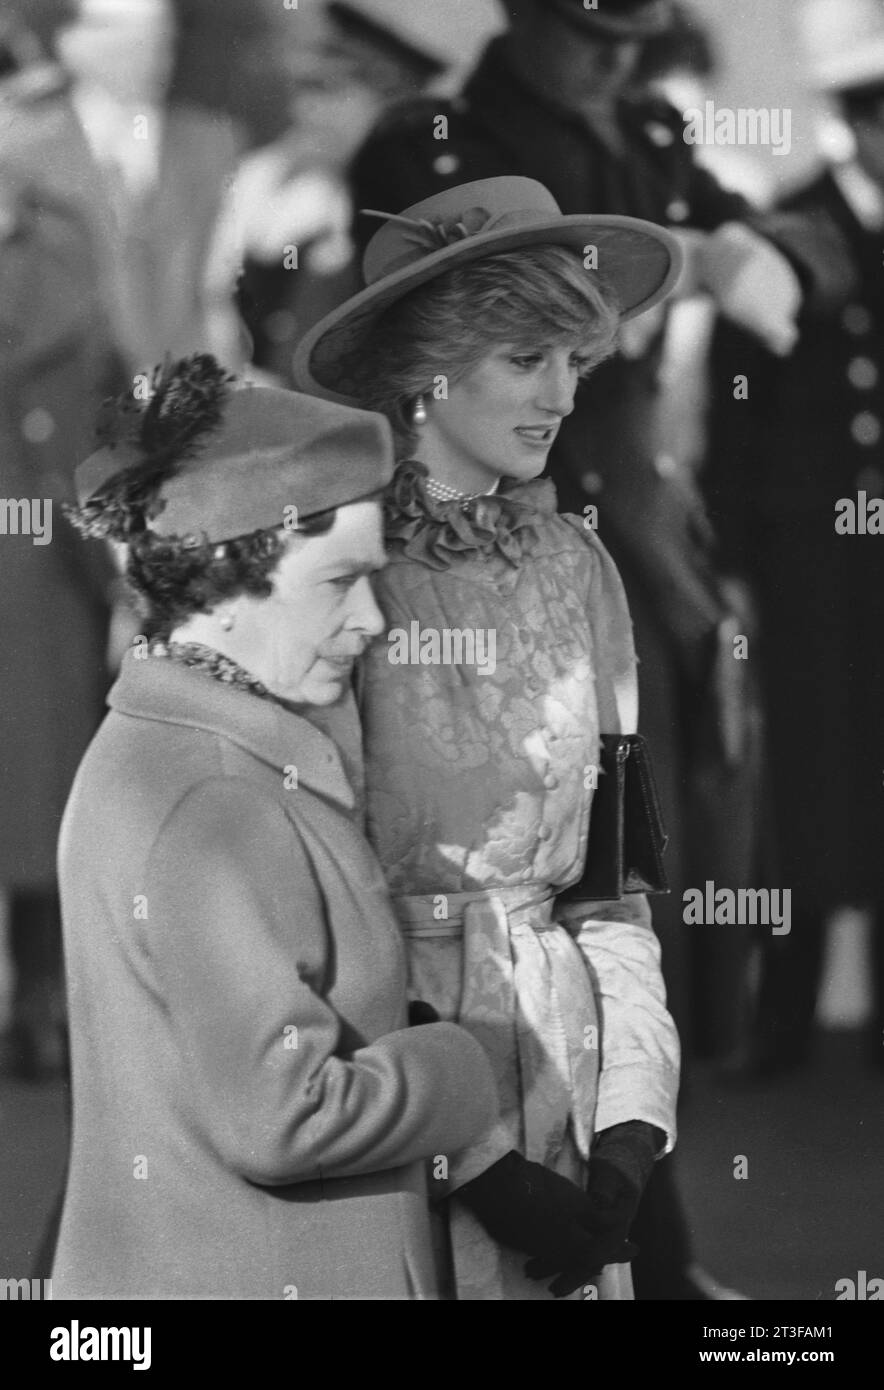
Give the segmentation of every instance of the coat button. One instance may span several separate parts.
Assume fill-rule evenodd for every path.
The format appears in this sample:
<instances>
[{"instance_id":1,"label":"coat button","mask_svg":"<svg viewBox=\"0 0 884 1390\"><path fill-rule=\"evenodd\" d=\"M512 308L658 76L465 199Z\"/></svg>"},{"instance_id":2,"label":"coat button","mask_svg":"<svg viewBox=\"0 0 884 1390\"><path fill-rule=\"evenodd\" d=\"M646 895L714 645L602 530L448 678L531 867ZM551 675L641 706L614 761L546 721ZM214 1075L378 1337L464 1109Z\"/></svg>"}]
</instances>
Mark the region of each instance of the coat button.
<instances>
[{"instance_id":1,"label":"coat button","mask_svg":"<svg viewBox=\"0 0 884 1390\"><path fill-rule=\"evenodd\" d=\"M857 443L864 446L870 446L875 444L879 441L881 434L881 425L878 417L868 411L863 411L854 417L850 427L852 436Z\"/></svg>"},{"instance_id":2,"label":"coat button","mask_svg":"<svg viewBox=\"0 0 884 1390\"><path fill-rule=\"evenodd\" d=\"M853 336L861 336L869 332L871 325L871 314L863 305L852 304L845 307L841 317L842 324L847 333Z\"/></svg>"},{"instance_id":3,"label":"coat button","mask_svg":"<svg viewBox=\"0 0 884 1390\"><path fill-rule=\"evenodd\" d=\"M551 790L558 788L559 784L559 778L550 772L544 776L543 783L545 788Z\"/></svg>"},{"instance_id":4,"label":"coat button","mask_svg":"<svg viewBox=\"0 0 884 1390\"><path fill-rule=\"evenodd\" d=\"M676 460L670 453L662 452L655 456L653 465L655 470L660 477L669 478L675 475L678 471L678 465Z\"/></svg>"},{"instance_id":5,"label":"coat button","mask_svg":"<svg viewBox=\"0 0 884 1390\"><path fill-rule=\"evenodd\" d=\"M672 222L684 222L690 214L690 205L682 198L673 198L667 206L665 212L667 219Z\"/></svg>"},{"instance_id":6,"label":"coat button","mask_svg":"<svg viewBox=\"0 0 884 1390\"><path fill-rule=\"evenodd\" d=\"M858 390L870 390L876 385L878 378L878 370L875 363L870 358L862 356L853 358L848 365L847 370L848 381Z\"/></svg>"},{"instance_id":7,"label":"coat button","mask_svg":"<svg viewBox=\"0 0 884 1390\"><path fill-rule=\"evenodd\" d=\"M596 472L589 471L581 475L581 484L585 492L589 495L594 495L601 492L604 486L604 479Z\"/></svg>"},{"instance_id":8,"label":"coat button","mask_svg":"<svg viewBox=\"0 0 884 1390\"><path fill-rule=\"evenodd\" d=\"M456 173L459 169L461 165L460 159L456 156L452 154L441 154L433 162L433 168L436 173L444 177L450 176Z\"/></svg>"},{"instance_id":9,"label":"coat button","mask_svg":"<svg viewBox=\"0 0 884 1390\"><path fill-rule=\"evenodd\" d=\"M538 832L538 839L542 842L548 841L551 837L553 832L549 826L543 825Z\"/></svg>"}]
</instances>

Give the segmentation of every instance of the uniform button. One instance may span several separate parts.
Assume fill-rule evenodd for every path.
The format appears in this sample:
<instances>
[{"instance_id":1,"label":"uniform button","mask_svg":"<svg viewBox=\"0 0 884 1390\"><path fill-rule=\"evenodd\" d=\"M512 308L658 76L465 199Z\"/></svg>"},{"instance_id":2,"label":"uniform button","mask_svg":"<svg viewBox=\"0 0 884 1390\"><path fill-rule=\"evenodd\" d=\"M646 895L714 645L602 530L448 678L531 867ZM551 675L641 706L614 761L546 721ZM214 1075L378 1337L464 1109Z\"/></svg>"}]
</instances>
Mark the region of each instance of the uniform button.
<instances>
[{"instance_id":1,"label":"uniform button","mask_svg":"<svg viewBox=\"0 0 884 1390\"><path fill-rule=\"evenodd\" d=\"M543 778L544 787L550 790L556 789L559 785L559 779L553 773L548 773Z\"/></svg>"},{"instance_id":2,"label":"uniform button","mask_svg":"<svg viewBox=\"0 0 884 1390\"><path fill-rule=\"evenodd\" d=\"M850 362L847 369L847 375L850 382L857 390L870 390L876 385L878 378L878 370L874 362L869 357L855 357Z\"/></svg>"},{"instance_id":3,"label":"uniform button","mask_svg":"<svg viewBox=\"0 0 884 1390\"><path fill-rule=\"evenodd\" d=\"M678 471L678 465L676 460L671 454L664 452L660 452L654 459L654 468L660 477L667 478L674 476Z\"/></svg>"},{"instance_id":4,"label":"uniform button","mask_svg":"<svg viewBox=\"0 0 884 1390\"><path fill-rule=\"evenodd\" d=\"M864 491L869 495L875 497L881 496L884 485L884 475L875 465L870 465L859 472L856 477L855 486L857 491Z\"/></svg>"},{"instance_id":5,"label":"uniform button","mask_svg":"<svg viewBox=\"0 0 884 1390\"><path fill-rule=\"evenodd\" d=\"M863 305L852 304L845 307L842 313L842 324L847 333L853 336L860 336L869 332L871 325L871 314Z\"/></svg>"},{"instance_id":6,"label":"uniform button","mask_svg":"<svg viewBox=\"0 0 884 1390\"><path fill-rule=\"evenodd\" d=\"M42 407L35 407L24 416L21 423L21 434L27 442L33 444L41 444L47 442L55 431L55 420L49 411Z\"/></svg>"},{"instance_id":7,"label":"uniform button","mask_svg":"<svg viewBox=\"0 0 884 1390\"><path fill-rule=\"evenodd\" d=\"M592 495L599 493L603 490L604 484L603 478L596 472L588 471L581 476L581 483L583 488L587 494Z\"/></svg>"},{"instance_id":8,"label":"uniform button","mask_svg":"<svg viewBox=\"0 0 884 1390\"><path fill-rule=\"evenodd\" d=\"M658 147L662 148L671 146L674 141L674 134L670 127L661 122L654 121L648 123L645 127L645 131L652 143Z\"/></svg>"},{"instance_id":9,"label":"uniform button","mask_svg":"<svg viewBox=\"0 0 884 1390\"><path fill-rule=\"evenodd\" d=\"M552 831L550 827L543 825L538 832L538 839L543 842L548 841L552 835Z\"/></svg>"},{"instance_id":10,"label":"uniform button","mask_svg":"<svg viewBox=\"0 0 884 1390\"><path fill-rule=\"evenodd\" d=\"M461 163L460 159L452 154L449 153L438 156L433 162L433 169L438 174L446 177L455 173L459 170Z\"/></svg>"},{"instance_id":11,"label":"uniform button","mask_svg":"<svg viewBox=\"0 0 884 1390\"><path fill-rule=\"evenodd\" d=\"M855 416L850 427L852 436L857 443L864 446L870 446L876 444L881 436L881 423L877 416L867 410Z\"/></svg>"},{"instance_id":12,"label":"uniform button","mask_svg":"<svg viewBox=\"0 0 884 1390\"><path fill-rule=\"evenodd\" d=\"M673 222L684 222L688 217L690 213L690 206L683 198L674 198L667 206L665 211L667 219Z\"/></svg>"}]
</instances>

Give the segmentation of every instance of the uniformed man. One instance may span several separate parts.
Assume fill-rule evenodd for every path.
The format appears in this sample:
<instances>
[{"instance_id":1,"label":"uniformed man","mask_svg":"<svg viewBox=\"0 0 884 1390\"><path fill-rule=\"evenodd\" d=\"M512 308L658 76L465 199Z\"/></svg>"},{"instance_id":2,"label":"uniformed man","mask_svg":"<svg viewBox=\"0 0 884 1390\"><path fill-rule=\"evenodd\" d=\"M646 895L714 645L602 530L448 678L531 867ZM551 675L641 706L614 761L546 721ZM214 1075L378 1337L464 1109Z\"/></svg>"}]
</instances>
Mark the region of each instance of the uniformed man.
<instances>
[{"instance_id":1,"label":"uniformed man","mask_svg":"<svg viewBox=\"0 0 884 1390\"><path fill-rule=\"evenodd\" d=\"M510 27L491 42L458 99L422 98L392 110L370 136L352 167L356 207L396 212L444 187L488 176L521 174L545 183L565 213L592 211L644 217L681 230L689 261L682 292L708 291L726 314L761 338L775 354L792 350L801 297L818 272L813 238L799 218L755 216L743 197L724 190L695 160L681 115L659 96L632 89L631 80L643 43L667 28L673 9L667 0L504 0ZM753 836L731 834L733 826L756 823L758 745L738 736L739 754L730 761L719 741L720 720L713 693L742 672L721 639L734 621L716 571L712 532L690 471L661 448L658 380L666 313L646 315L622 340L622 355L601 367L578 393L574 413L564 422L549 462L562 510L578 513L597 505L600 535L614 555L629 594L640 661L641 725L651 743L670 836L667 869L673 893L655 900L654 923L661 937L671 1006L683 1033L689 1028L689 945L681 914L683 887L713 877L736 888L753 884ZM635 1236L645 1250L635 1272L638 1297L694 1298L706 1296L685 1273L689 1258L687 1237L671 1192L659 1202L669 1164L657 1165L643 1232ZM716 779L721 817L704 820L705 841L687 841L689 781L699 770ZM366 219L356 225L357 239L368 240L376 224ZM750 701L730 690L729 706L745 710Z\"/></svg>"},{"instance_id":2,"label":"uniformed man","mask_svg":"<svg viewBox=\"0 0 884 1390\"><path fill-rule=\"evenodd\" d=\"M884 536L874 535L875 499L884 497L884 272L884 6L877 0L826 0L807 11L816 54L812 71L818 89L837 101L852 138L852 150L791 195L783 207L811 219L838 240L849 292L824 311L809 305L802 314L800 344L789 359L777 362L746 337L722 326L712 353L715 402L711 422L707 489L731 565L755 582L760 612L781 883L792 889L792 932L766 945L754 1070L768 1076L807 1059L822 963L826 917L836 908L851 904L874 907L873 960L877 1002L869 1030L870 1056L879 1067L884 1061L884 773L884 643ZM734 378L746 376L748 397L735 399Z\"/></svg>"}]
</instances>

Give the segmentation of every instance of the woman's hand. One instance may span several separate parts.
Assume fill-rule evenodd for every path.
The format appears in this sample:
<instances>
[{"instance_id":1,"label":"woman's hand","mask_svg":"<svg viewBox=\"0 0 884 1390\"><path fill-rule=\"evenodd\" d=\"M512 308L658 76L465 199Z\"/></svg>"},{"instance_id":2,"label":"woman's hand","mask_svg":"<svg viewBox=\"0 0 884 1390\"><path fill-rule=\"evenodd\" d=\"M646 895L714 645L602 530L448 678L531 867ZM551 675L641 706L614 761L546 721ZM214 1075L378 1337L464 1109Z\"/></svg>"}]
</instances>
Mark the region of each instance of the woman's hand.
<instances>
[{"instance_id":1,"label":"woman's hand","mask_svg":"<svg viewBox=\"0 0 884 1390\"><path fill-rule=\"evenodd\" d=\"M598 1230L609 1232L615 1239L626 1240L656 1157L665 1144L665 1136L651 1125L640 1121L629 1121L604 1130L597 1138L590 1161L587 1185L587 1194L593 1209Z\"/></svg>"},{"instance_id":2,"label":"woman's hand","mask_svg":"<svg viewBox=\"0 0 884 1390\"><path fill-rule=\"evenodd\" d=\"M526 1264L526 1274L535 1280L555 1277L550 1287L555 1297L568 1295L596 1276L605 1264L630 1260L636 1250L601 1226L589 1197L575 1184L539 1164L529 1161L513 1150L478 1177L457 1190L456 1196L470 1209L490 1235L500 1243L534 1257Z\"/></svg>"}]
</instances>

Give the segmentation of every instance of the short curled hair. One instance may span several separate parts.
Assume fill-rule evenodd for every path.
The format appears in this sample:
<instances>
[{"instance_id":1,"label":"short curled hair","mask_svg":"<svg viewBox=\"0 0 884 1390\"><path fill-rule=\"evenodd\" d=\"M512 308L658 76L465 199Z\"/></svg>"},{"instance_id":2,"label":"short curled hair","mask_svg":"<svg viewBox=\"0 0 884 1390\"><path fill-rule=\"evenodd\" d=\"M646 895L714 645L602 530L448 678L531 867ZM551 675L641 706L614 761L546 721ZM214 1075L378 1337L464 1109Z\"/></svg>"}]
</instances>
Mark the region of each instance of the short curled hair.
<instances>
[{"instance_id":1,"label":"short curled hair","mask_svg":"<svg viewBox=\"0 0 884 1390\"><path fill-rule=\"evenodd\" d=\"M337 509L331 509L302 520L295 531L283 527L263 529L216 544L204 536L195 541L174 537L162 537L147 528L129 539L125 579L141 600L141 607L155 634L164 636L194 614L211 612L218 604L242 594L267 598L272 591L272 576L292 535L325 535L334 524Z\"/></svg>"},{"instance_id":2,"label":"short curled hair","mask_svg":"<svg viewBox=\"0 0 884 1390\"><path fill-rule=\"evenodd\" d=\"M431 393L436 375L445 375L450 385L463 377L497 346L511 343L521 351L573 343L591 356L587 373L613 352L619 317L613 295L599 284L595 272L588 273L579 254L566 247L549 244L486 256L453 269L402 297L381 316L360 348L346 363L346 371L362 406L385 413L393 426L399 457L406 456L417 438L410 419L411 405L419 395Z\"/></svg>"}]
</instances>

